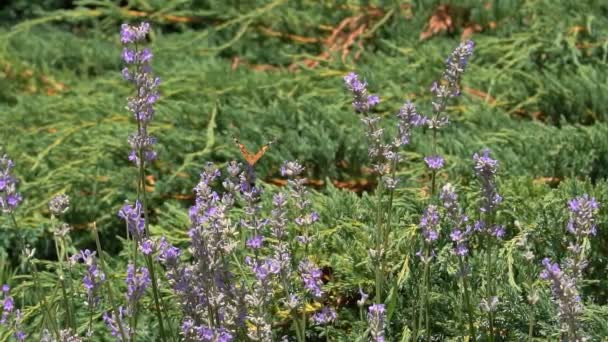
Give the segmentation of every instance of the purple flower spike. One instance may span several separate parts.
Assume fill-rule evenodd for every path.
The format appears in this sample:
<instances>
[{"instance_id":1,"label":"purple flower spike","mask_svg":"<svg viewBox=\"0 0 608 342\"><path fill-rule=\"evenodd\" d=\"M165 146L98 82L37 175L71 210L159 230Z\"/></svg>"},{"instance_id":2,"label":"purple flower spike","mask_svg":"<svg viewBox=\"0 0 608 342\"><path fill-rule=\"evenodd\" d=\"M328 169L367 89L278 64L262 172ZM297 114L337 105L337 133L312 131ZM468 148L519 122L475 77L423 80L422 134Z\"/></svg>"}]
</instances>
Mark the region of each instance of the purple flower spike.
<instances>
[{"instance_id":1,"label":"purple flower spike","mask_svg":"<svg viewBox=\"0 0 608 342\"><path fill-rule=\"evenodd\" d=\"M264 237L260 235L258 235L248 239L246 246L252 249L258 249L262 248L264 239Z\"/></svg>"},{"instance_id":2,"label":"purple flower spike","mask_svg":"<svg viewBox=\"0 0 608 342\"><path fill-rule=\"evenodd\" d=\"M142 298L145 293L145 291L149 286L151 282L148 269L145 267L140 267L137 271L133 264L129 264L127 268L127 275L126 279L127 289L127 299L130 304L128 309L133 310L135 304Z\"/></svg>"},{"instance_id":3,"label":"purple flower spike","mask_svg":"<svg viewBox=\"0 0 608 342\"><path fill-rule=\"evenodd\" d=\"M422 215L421 220L419 225L421 229L424 239L426 243L431 244L438 239L439 235L439 214L437 206L433 205L429 205Z\"/></svg>"},{"instance_id":4,"label":"purple flower spike","mask_svg":"<svg viewBox=\"0 0 608 342\"><path fill-rule=\"evenodd\" d=\"M370 327L371 341L376 342L384 342L385 340L384 332L385 326L385 314L386 309L384 304L375 304L370 306L368 310L368 323Z\"/></svg>"},{"instance_id":5,"label":"purple flower spike","mask_svg":"<svg viewBox=\"0 0 608 342\"><path fill-rule=\"evenodd\" d=\"M136 95L128 98L127 105L127 109L131 111L138 123L138 131L131 135L128 140L132 150L129 155L128 159L138 166L142 162L155 160L158 154L152 149L157 140L148 134L148 126L154 115L155 111L153 105L159 98L157 88L161 80L153 75L150 64L153 55L148 48L140 49L137 43L141 43L145 38L150 28L149 23L142 23L138 26L131 26L125 23L121 27L121 40L124 45L122 55L123 61L128 65L120 71L124 79L134 85L136 89Z\"/></svg>"},{"instance_id":6,"label":"purple flower spike","mask_svg":"<svg viewBox=\"0 0 608 342\"><path fill-rule=\"evenodd\" d=\"M133 236L136 240L140 240L144 236L145 230L145 220L143 216L143 210L141 202L137 200L134 206L127 203L121 209L117 215L126 222L128 230Z\"/></svg>"},{"instance_id":7,"label":"purple flower spike","mask_svg":"<svg viewBox=\"0 0 608 342\"><path fill-rule=\"evenodd\" d=\"M444 165L444 158L438 155L433 155L435 156L429 156L424 158L425 162L430 169L433 170L437 170L443 167Z\"/></svg>"},{"instance_id":8,"label":"purple flower spike","mask_svg":"<svg viewBox=\"0 0 608 342\"><path fill-rule=\"evenodd\" d=\"M368 95L367 88L367 82L359 80L359 77L356 73L352 72L344 77L344 81L347 88L349 90L353 93L353 107L357 112L362 113L366 113L380 102L380 98L376 95Z\"/></svg>"},{"instance_id":9,"label":"purple flower spike","mask_svg":"<svg viewBox=\"0 0 608 342\"><path fill-rule=\"evenodd\" d=\"M325 306L327 307L324 307L319 311L314 314L313 313L312 319L314 323L318 325L322 325L329 324L335 321L337 317L337 315L336 311L332 308Z\"/></svg>"},{"instance_id":10,"label":"purple flower spike","mask_svg":"<svg viewBox=\"0 0 608 342\"><path fill-rule=\"evenodd\" d=\"M15 210L22 201L22 197L17 191L17 185L18 181L11 173L12 168L14 167L14 163L7 155L3 155L0 159L0 211L9 214L15 211Z\"/></svg>"},{"instance_id":11,"label":"purple flower spike","mask_svg":"<svg viewBox=\"0 0 608 342\"><path fill-rule=\"evenodd\" d=\"M587 194L573 199L568 202L568 206L570 213L570 219L567 227L568 231L576 236L594 236L597 232L595 221L595 217L599 209L599 205L595 198L591 197Z\"/></svg>"},{"instance_id":12,"label":"purple flower spike","mask_svg":"<svg viewBox=\"0 0 608 342\"><path fill-rule=\"evenodd\" d=\"M502 197L498 194L495 176L498 170L498 161L490 157L490 149L483 149L481 154L475 153L473 159L475 163L474 168L476 174L481 183L481 185L483 196L483 203L480 209L483 213L488 213L494 210L502 201Z\"/></svg>"}]
</instances>

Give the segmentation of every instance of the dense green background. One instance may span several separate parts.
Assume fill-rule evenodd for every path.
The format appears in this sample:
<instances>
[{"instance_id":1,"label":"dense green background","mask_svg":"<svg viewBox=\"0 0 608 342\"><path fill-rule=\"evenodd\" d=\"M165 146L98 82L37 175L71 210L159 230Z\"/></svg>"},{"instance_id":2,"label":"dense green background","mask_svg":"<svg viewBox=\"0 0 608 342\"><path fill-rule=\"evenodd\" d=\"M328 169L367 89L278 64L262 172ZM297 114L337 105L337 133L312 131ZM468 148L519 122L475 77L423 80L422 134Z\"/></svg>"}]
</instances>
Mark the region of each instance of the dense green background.
<instances>
[{"instance_id":1,"label":"dense green background","mask_svg":"<svg viewBox=\"0 0 608 342\"><path fill-rule=\"evenodd\" d=\"M78 248L92 245L86 226L96 220L108 249L116 253L121 249L117 236L123 229L115 214L123 201L135 198L135 170L129 163L127 137L136 127L124 107L131 88L121 78L119 27L122 22L136 23L144 17L154 26L150 44L155 56L153 68L163 81L152 132L159 138L159 158L150 169L155 181L152 195L155 230L180 237L188 223L182 209L188 207L201 165L207 160L223 162L240 156L231 139L236 135L252 150L274 137L279 140L256 167L264 180L276 178L282 160L297 159L306 165L311 179L355 182L370 178L364 167L368 164L363 129L351 109L349 97L342 84L342 76L356 69L369 83L370 90L383 98L379 110L387 119L386 127L393 127L392 116L406 99L413 99L422 113L430 111L430 85L441 73L446 56L459 43L463 29L473 22L483 29L473 34L477 50L463 79L464 95L449 109L452 123L440 138L440 149L448 161L444 177L464 188L474 188L471 155L486 146L501 163L501 190L507 200L502 215L511 239L525 230L536 237L534 248L540 256L564 254L565 200L588 190L602 203L608 203L608 90L608 3L599 1L455 1L450 5L454 28L425 40L419 38L441 1L185 1L13 1L0 8L0 145L16 161L25 203L17 214L24 231L15 232L4 219L0 220L0 251L14 260L17 251L11 249L19 235L26 235L44 257L53 258L46 202L57 193L66 192L74 198L68 221L77 228L74 238ZM362 244L360 256L350 250L357 241L367 197L324 186L316 196L316 206L322 211L325 237L323 255L337 270L336 293L355 293L356 284L369 275L365 269L350 269L349 264L366 254ZM398 199L403 226L415 223L423 205L421 187L427 179L421 158L430 151L430 136L418 129L400 172L403 179ZM585 290L588 300L602 306L608 299L606 209L601 210L599 236L592 243L594 250ZM339 40L365 24L346 57L324 43L345 18L359 16L357 20L339 33ZM608 335L607 308L593 305L589 318L596 336ZM525 319L514 312L512 324L521 319L523 327L513 327L526 332Z\"/></svg>"}]
</instances>

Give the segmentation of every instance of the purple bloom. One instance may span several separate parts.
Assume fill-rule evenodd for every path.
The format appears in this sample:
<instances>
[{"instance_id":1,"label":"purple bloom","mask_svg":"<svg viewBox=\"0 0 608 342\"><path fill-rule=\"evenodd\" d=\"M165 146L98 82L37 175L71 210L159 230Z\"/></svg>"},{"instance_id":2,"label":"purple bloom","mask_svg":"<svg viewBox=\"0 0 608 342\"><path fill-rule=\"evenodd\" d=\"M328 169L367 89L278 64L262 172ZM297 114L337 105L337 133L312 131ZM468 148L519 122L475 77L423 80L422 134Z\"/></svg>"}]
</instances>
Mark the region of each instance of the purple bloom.
<instances>
[{"instance_id":1,"label":"purple bloom","mask_svg":"<svg viewBox=\"0 0 608 342\"><path fill-rule=\"evenodd\" d=\"M0 210L5 213L12 213L22 201L22 197L17 191L17 185L18 181L11 173L12 168L14 167L14 163L7 155L3 155L0 159Z\"/></svg>"},{"instance_id":2,"label":"purple bloom","mask_svg":"<svg viewBox=\"0 0 608 342\"><path fill-rule=\"evenodd\" d=\"M14 331L14 337L19 341L24 341L27 335L23 332L22 327L22 315L20 310L15 308L14 300L12 296L9 295L10 287L5 284L2 288L3 299L2 302L2 313L0 319L0 325L4 325L8 329Z\"/></svg>"},{"instance_id":3,"label":"purple bloom","mask_svg":"<svg viewBox=\"0 0 608 342\"><path fill-rule=\"evenodd\" d=\"M127 203L121 209L117 215L126 222L128 230L133 236L136 240L140 240L144 236L145 232L145 220L143 216L143 210L141 202L140 203L138 199L133 206Z\"/></svg>"},{"instance_id":4,"label":"purple bloom","mask_svg":"<svg viewBox=\"0 0 608 342\"><path fill-rule=\"evenodd\" d=\"M370 328L371 341L378 342L384 342L385 340L384 332L385 326L385 304L375 304L370 306L368 310L368 324Z\"/></svg>"},{"instance_id":5,"label":"purple bloom","mask_svg":"<svg viewBox=\"0 0 608 342\"><path fill-rule=\"evenodd\" d=\"M577 288L577 280L563 271L558 263L552 262L549 258L545 258L542 262L544 269L540 275L541 279L546 280L550 282L554 300L558 305L558 316L565 331L577 331L579 324L579 319L583 312L583 307L580 295ZM576 336L569 336L573 341L576 340Z\"/></svg>"},{"instance_id":6,"label":"purple bloom","mask_svg":"<svg viewBox=\"0 0 608 342\"><path fill-rule=\"evenodd\" d=\"M126 310L122 306L118 308L118 317L111 311L109 315L107 312L103 314L102 318L107 327L110 329L111 335L115 337L118 342L122 342L123 341L121 332L121 328L128 339L130 329L128 326L125 318L126 314Z\"/></svg>"},{"instance_id":7,"label":"purple bloom","mask_svg":"<svg viewBox=\"0 0 608 342\"><path fill-rule=\"evenodd\" d=\"M310 260L307 259L302 261L299 266L300 274L305 288L313 297L318 298L322 297L324 293L321 288L322 282L321 278L322 274L321 270Z\"/></svg>"},{"instance_id":8,"label":"purple bloom","mask_svg":"<svg viewBox=\"0 0 608 342\"><path fill-rule=\"evenodd\" d=\"M319 311L314 314L313 313L312 320L313 322L318 325L323 325L331 323L335 321L337 317L337 315L336 311L332 308L325 306Z\"/></svg>"},{"instance_id":9,"label":"purple bloom","mask_svg":"<svg viewBox=\"0 0 608 342\"><path fill-rule=\"evenodd\" d=\"M400 146L409 144L411 137L411 132L413 127L421 126L425 124L425 118L418 113L414 104L408 100L400 109L396 116L399 121L398 126L399 134L399 138L396 142L396 146Z\"/></svg>"},{"instance_id":10,"label":"purple bloom","mask_svg":"<svg viewBox=\"0 0 608 342\"><path fill-rule=\"evenodd\" d=\"M96 295L96 293L106 279L105 275L98 267L95 255L97 253L86 249L81 251L73 256L71 261L75 262L82 261L87 267L87 271L83 278L83 285L87 291L88 297L87 304L92 307L98 303L99 299Z\"/></svg>"},{"instance_id":11,"label":"purple bloom","mask_svg":"<svg viewBox=\"0 0 608 342\"><path fill-rule=\"evenodd\" d=\"M247 247L254 249L258 249L262 248L264 239L264 237L260 235L257 235L253 237L249 239L248 238L247 244L246 242Z\"/></svg>"},{"instance_id":12,"label":"purple bloom","mask_svg":"<svg viewBox=\"0 0 608 342\"><path fill-rule=\"evenodd\" d=\"M433 205L429 205L422 215L421 220L419 226L422 232L422 234L426 243L431 244L438 239L439 235L439 215L437 206Z\"/></svg>"},{"instance_id":13,"label":"purple bloom","mask_svg":"<svg viewBox=\"0 0 608 342\"><path fill-rule=\"evenodd\" d=\"M356 112L363 113L367 113L372 108L377 105L381 101L377 95L368 95L367 88L367 82L359 80L359 77L356 73L352 72L344 77L344 81L346 86L348 90L352 92L353 96L353 100L352 105Z\"/></svg>"},{"instance_id":14,"label":"purple bloom","mask_svg":"<svg viewBox=\"0 0 608 342\"><path fill-rule=\"evenodd\" d=\"M134 265L130 263L127 267L127 275L126 280L127 288L127 292L126 296L129 303L129 312L131 315L134 311L136 303L142 298L146 290L149 286L151 282L148 269L145 267L140 267L137 271Z\"/></svg>"},{"instance_id":15,"label":"purple bloom","mask_svg":"<svg viewBox=\"0 0 608 342\"><path fill-rule=\"evenodd\" d=\"M425 162L429 168L433 170L437 170L443 167L444 165L444 160L441 156L437 155L433 155L435 156L429 156L424 158Z\"/></svg>"},{"instance_id":16,"label":"purple bloom","mask_svg":"<svg viewBox=\"0 0 608 342\"><path fill-rule=\"evenodd\" d=\"M150 25L146 22L142 22L139 26L133 26L126 24L122 24L120 33L121 37L121 41L123 44L134 43L140 42L144 40L148 33L150 29Z\"/></svg>"},{"instance_id":17,"label":"purple bloom","mask_svg":"<svg viewBox=\"0 0 608 342\"><path fill-rule=\"evenodd\" d=\"M476 174L480 181L483 195L483 201L480 210L485 213L492 212L502 201L502 197L497 192L497 186L495 178L498 168L498 161L491 158L489 149L483 149L481 154L475 153L473 159L475 163L474 168Z\"/></svg>"},{"instance_id":18,"label":"purple bloom","mask_svg":"<svg viewBox=\"0 0 608 342\"><path fill-rule=\"evenodd\" d=\"M140 249L144 255L151 255L154 251L155 246L153 241L149 239L144 239L139 245Z\"/></svg>"},{"instance_id":19,"label":"purple bloom","mask_svg":"<svg viewBox=\"0 0 608 342\"><path fill-rule=\"evenodd\" d=\"M473 41L467 40L466 42L462 42L451 54L447 59L445 71L443 77L449 84L452 89L453 96L459 95L459 89L458 84L462 75L466 69L469 59L473 53L475 45Z\"/></svg>"},{"instance_id":20,"label":"purple bloom","mask_svg":"<svg viewBox=\"0 0 608 342\"><path fill-rule=\"evenodd\" d=\"M142 23L138 26L131 26L125 23L121 27L121 40L124 45L122 57L128 67L122 69L121 73L124 79L134 84L136 91L136 95L128 98L127 105L127 109L131 111L138 123L138 131L130 136L128 140L132 150L129 155L129 160L138 165L143 157L144 161L151 161L156 159L157 153L152 149L157 140L148 134L148 126L155 112L153 105L158 100L159 96L157 88L160 83L160 79L152 75L150 63L153 55L148 48L140 50L138 44L144 40L150 28L149 23Z\"/></svg>"},{"instance_id":21,"label":"purple bloom","mask_svg":"<svg viewBox=\"0 0 608 342\"><path fill-rule=\"evenodd\" d=\"M594 236L597 232L595 221L595 216L599 209L599 205L595 198L591 197L587 194L573 199L568 202L568 206L570 213L570 219L567 227L568 231L576 236Z\"/></svg>"}]
</instances>

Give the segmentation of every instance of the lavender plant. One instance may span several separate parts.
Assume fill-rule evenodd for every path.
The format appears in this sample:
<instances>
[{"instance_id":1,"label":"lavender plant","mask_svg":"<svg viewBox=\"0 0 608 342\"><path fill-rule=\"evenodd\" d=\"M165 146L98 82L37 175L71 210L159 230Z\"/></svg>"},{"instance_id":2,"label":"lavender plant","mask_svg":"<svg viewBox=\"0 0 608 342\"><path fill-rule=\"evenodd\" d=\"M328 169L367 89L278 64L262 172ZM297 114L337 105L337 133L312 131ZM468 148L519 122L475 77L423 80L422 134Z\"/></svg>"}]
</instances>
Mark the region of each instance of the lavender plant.
<instances>
[{"instance_id":1,"label":"lavender plant","mask_svg":"<svg viewBox=\"0 0 608 342\"><path fill-rule=\"evenodd\" d=\"M584 309L580 292L580 284L583 279L583 272L587 265L585 253L585 240L597 233L595 217L599 209L599 205L595 198L586 194L568 201L570 216L567 226L567 231L574 236L574 240L569 243L568 250L569 254L565 260L564 267L548 258L544 258L542 262L544 268L540 275L541 279L549 281L554 299L558 306L558 316L565 339L569 341L583 341L587 340L580 326L580 318Z\"/></svg>"},{"instance_id":2,"label":"lavender plant","mask_svg":"<svg viewBox=\"0 0 608 342\"><path fill-rule=\"evenodd\" d=\"M488 335L490 340L494 341L495 332L494 325L495 313L498 307L499 299L496 294L495 283L495 275L493 271L494 267L493 253L493 249L498 241L504 237L505 231L503 226L495 224L496 212L497 206L502 202L502 198L498 193L496 179L496 174L498 170L498 161L491 158L489 149L485 149L479 153L475 153L473 157L475 174L477 175L481 186L482 197L479 211L483 218L475 222L474 227L475 232L479 233L485 245L485 251L486 259L485 264L486 272L485 295L480 304L480 308L487 313L488 319Z\"/></svg>"},{"instance_id":3,"label":"lavender plant","mask_svg":"<svg viewBox=\"0 0 608 342\"><path fill-rule=\"evenodd\" d=\"M127 223L127 235L135 233L133 237L133 254L131 262L135 264L137 260L137 248L143 237L149 235L148 226L149 222L146 191L145 186L145 172L146 162L150 162L156 159L157 155L153 148L157 139L150 135L148 127L155 114L154 104L160 98L157 88L160 83L160 79L152 74L151 62L153 55L150 49L139 47L145 40L151 26L145 21L136 26L125 24L121 26L120 34L123 45L122 58L126 65L122 72L123 78L135 87L135 95L128 98L127 108L133 115L137 123L137 131L128 138L131 149L129 158L138 168L139 172L137 186L137 200L134 208L126 204L119 214ZM166 340L160 300L159 287L156 280L155 266L150 255L144 256L151 277L152 289L161 340ZM137 310L133 307L131 324L134 329L137 325ZM143 206L143 219L135 216L140 215Z\"/></svg>"},{"instance_id":4,"label":"lavender plant","mask_svg":"<svg viewBox=\"0 0 608 342\"><path fill-rule=\"evenodd\" d=\"M366 134L369 143L368 152L374 172L378 180L378 185L376 189L376 196L377 206L375 240L374 248L369 251L377 266L375 271L376 277L375 284L376 288L375 303L383 303L384 281L384 276L386 272L385 257L387 251L391 225L391 219L394 191L397 185L395 176L397 165L400 160L399 153L399 148L410 143L412 128L425 124L422 116L418 114L413 103L407 101L396 115L398 120L398 135L387 144L384 129L380 127L380 116L371 111L380 101L379 96L368 94L366 81L361 81L356 73L350 73L343 78L347 88L354 95L352 104L355 112L362 115L361 121L366 128ZM388 200L384 203L384 195L388 196ZM385 194L385 189L389 191Z\"/></svg>"}]
</instances>

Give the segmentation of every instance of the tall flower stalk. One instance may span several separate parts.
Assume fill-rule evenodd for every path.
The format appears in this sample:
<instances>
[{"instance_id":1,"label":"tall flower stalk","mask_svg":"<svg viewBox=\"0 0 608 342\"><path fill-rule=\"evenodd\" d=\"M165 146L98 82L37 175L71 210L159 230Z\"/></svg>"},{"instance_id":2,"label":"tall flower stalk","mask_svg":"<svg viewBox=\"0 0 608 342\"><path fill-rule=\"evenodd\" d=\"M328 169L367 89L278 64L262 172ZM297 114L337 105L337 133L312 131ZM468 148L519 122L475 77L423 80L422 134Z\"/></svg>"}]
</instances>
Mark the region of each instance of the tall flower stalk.
<instances>
[{"instance_id":1,"label":"tall flower stalk","mask_svg":"<svg viewBox=\"0 0 608 342\"><path fill-rule=\"evenodd\" d=\"M424 120L417 112L415 107L410 101L406 102L396 115L398 122L398 135L387 143L384 129L380 127L380 116L371 111L380 101L379 96L368 94L366 81L361 81L356 73L349 73L344 79L346 87L353 95L353 107L356 113L362 115L361 120L366 129L366 134L369 143L368 154L372 162L373 169L378 181L375 198L377 202L376 209L376 227L374 239L374 246L370 254L376 265L375 270L375 281L376 293L374 299L375 303L384 303L384 278L387 271L386 260L391 224L394 191L397 185L397 180L395 176L398 164L400 160L399 149L410 142L412 128L423 124ZM389 197L385 204L385 196Z\"/></svg>"},{"instance_id":2,"label":"tall flower stalk","mask_svg":"<svg viewBox=\"0 0 608 342\"><path fill-rule=\"evenodd\" d=\"M430 186L431 202L435 202L437 190L436 178L439 171L444 165L444 160L442 156L438 154L438 139L439 131L449 123L449 119L446 113L447 106L449 99L460 95L460 80L462 75L465 71L470 57L472 56L474 48L474 42L469 40L458 45L453 51L447 59L444 72L440 80L433 82L431 89L433 95L432 104L432 116L423 120L430 130L432 135L431 148L431 155L424 158L424 160L431 173L431 182ZM423 284L424 290L425 333L428 341L431 341L430 315L431 265L432 249L429 243L424 243L425 249L423 252L424 256ZM424 237L424 241L427 242L428 237ZM435 204L430 204L428 210Z\"/></svg>"},{"instance_id":3,"label":"tall flower stalk","mask_svg":"<svg viewBox=\"0 0 608 342\"><path fill-rule=\"evenodd\" d=\"M66 224L63 224L60 228L56 222L57 218L62 216L69 210L70 202L69 197L63 193L54 197L49 203L49 210L52 215L52 220L54 232L54 238L56 251L59 264L57 271L59 277L66 314L66 320L73 331L76 331L75 310L72 296L68 296L68 293L73 293L71 283L71 272L69 272L68 261L67 257L65 239L71 228ZM66 280L66 272L70 276Z\"/></svg>"},{"instance_id":4,"label":"tall flower stalk","mask_svg":"<svg viewBox=\"0 0 608 342\"><path fill-rule=\"evenodd\" d=\"M150 28L148 23L144 22L135 27L124 23L121 27L121 41L124 45L122 55L126 67L121 71L124 79L134 85L137 94L128 98L127 109L133 114L137 124L137 131L128 138L132 150L128 158L138 167L139 172L137 190L137 201L143 203L144 229L145 235L149 236L149 229L148 206L145 185L145 164L154 160L157 154L153 149L156 139L149 134L149 124L155 115L154 105L159 97L157 89L161 79L153 75L150 63L153 56L149 49L139 47L145 40ZM148 254L145 259L149 270L152 284L152 289L161 339L166 340L161 307L161 300L155 273L154 262ZM133 261L135 265L137 258L137 246L141 240L133 238ZM137 317L137 309L132 319L132 325L136 327Z\"/></svg>"},{"instance_id":5,"label":"tall flower stalk","mask_svg":"<svg viewBox=\"0 0 608 342\"><path fill-rule=\"evenodd\" d=\"M474 315L470 297L470 292L469 277L470 273L469 269L468 258L470 252L469 241L472 232L472 228L468 223L468 217L463 213L458 200L458 196L453 185L447 182L442 188L439 197L446 212L447 221L450 226L450 238L453 244L452 253L458 260L459 269L458 274L460 278L463 291L463 307L467 314L468 328L469 337L472 341L476 341L476 334L474 324ZM462 340L466 340L465 335Z\"/></svg>"},{"instance_id":6,"label":"tall flower stalk","mask_svg":"<svg viewBox=\"0 0 608 342\"><path fill-rule=\"evenodd\" d=\"M474 171L479 180L481 187L482 196L480 208L482 219L474 223L474 230L482 235L483 240L485 244L485 253L486 257L485 264L486 274L485 291L485 295L480 304L481 309L487 313L489 330L488 335L490 341L494 341L495 330L494 327L494 314L497 310L499 299L496 295L495 282L493 252L493 248L496 244L496 241L502 239L505 233L504 227L495 224L496 209L503 199L498 192L498 187L496 181L496 174L498 170L499 164L497 160L490 158L490 149L484 149L479 153L475 153L473 157L474 163Z\"/></svg>"},{"instance_id":7,"label":"tall flower stalk","mask_svg":"<svg viewBox=\"0 0 608 342\"><path fill-rule=\"evenodd\" d=\"M570 213L570 218L567 225L567 231L575 237L568 247L568 254L563 267L547 258L543 259L544 269L541 273L540 278L549 281L554 300L558 305L558 315L562 332L566 340L577 342L586 340L580 326L580 318L584 309L580 292L580 284L583 279L583 272L588 263L585 254L585 240L597 234L596 216L599 209L599 205L595 198L586 194L573 199L568 202L568 209Z\"/></svg>"}]
</instances>

